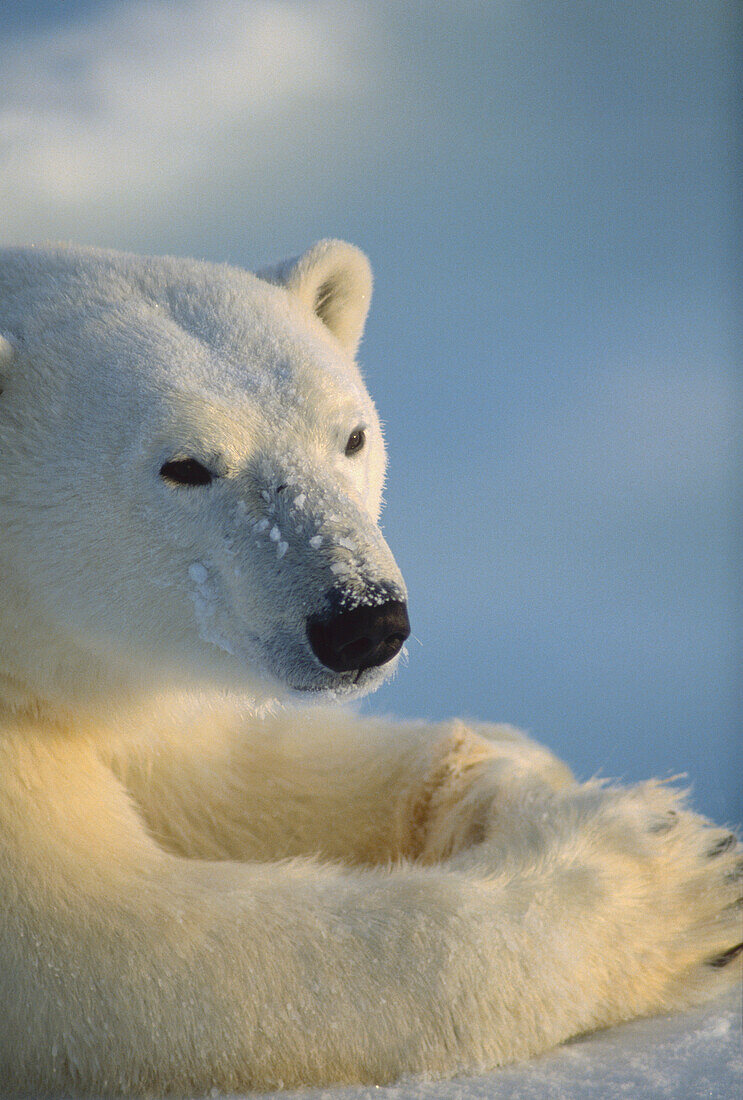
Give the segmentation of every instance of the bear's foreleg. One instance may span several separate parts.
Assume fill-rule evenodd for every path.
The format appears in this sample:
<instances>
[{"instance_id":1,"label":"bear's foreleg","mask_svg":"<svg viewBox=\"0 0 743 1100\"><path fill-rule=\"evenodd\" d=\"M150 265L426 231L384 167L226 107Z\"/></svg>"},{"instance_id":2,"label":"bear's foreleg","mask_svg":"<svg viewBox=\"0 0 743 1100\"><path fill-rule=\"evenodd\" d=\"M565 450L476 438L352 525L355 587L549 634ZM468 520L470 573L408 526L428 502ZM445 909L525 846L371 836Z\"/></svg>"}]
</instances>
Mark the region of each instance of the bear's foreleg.
<instances>
[{"instance_id":1,"label":"bear's foreleg","mask_svg":"<svg viewBox=\"0 0 743 1100\"><path fill-rule=\"evenodd\" d=\"M741 892L740 850L726 834L685 811L674 791L654 784L619 792L591 786L531 798L531 853L520 869L504 866L487 819L480 836L441 865L342 870L305 860L266 866L178 858L161 850L144 831L122 787L89 746L50 736L30 744L4 739L0 747L0 865L4 892L0 923L0 1088L11 1094L130 1094L248 1089L348 1081L382 1082L410 1073L448 1074L479 1069L530 1056L590 1028L700 1000L735 979Z\"/></svg>"},{"instance_id":2,"label":"bear's foreleg","mask_svg":"<svg viewBox=\"0 0 743 1100\"><path fill-rule=\"evenodd\" d=\"M124 742L110 757L111 766L133 797L152 835L172 853L199 858L269 861L296 855L316 855L350 864L384 864L402 857L432 862L444 858L477 836L479 819L495 800L501 807L505 839L512 801L522 798L524 785L557 790L573 782L570 770L545 749L511 727L449 721L436 724L365 717L336 708L297 712L289 709L269 718L246 721L228 707L188 715L152 736Z\"/></svg>"}]
</instances>

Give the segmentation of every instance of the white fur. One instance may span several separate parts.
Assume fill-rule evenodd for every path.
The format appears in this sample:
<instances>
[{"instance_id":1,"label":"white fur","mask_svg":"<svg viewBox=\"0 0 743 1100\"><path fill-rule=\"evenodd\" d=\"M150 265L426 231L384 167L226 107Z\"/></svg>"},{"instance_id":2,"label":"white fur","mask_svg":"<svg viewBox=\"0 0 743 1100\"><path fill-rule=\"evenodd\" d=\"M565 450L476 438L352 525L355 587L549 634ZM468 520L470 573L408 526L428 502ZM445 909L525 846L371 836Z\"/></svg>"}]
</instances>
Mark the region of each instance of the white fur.
<instances>
[{"instance_id":1,"label":"white fur","mask_svg":"<svg viewBox=\"0 0 743 1100\"><path fill-rule=\"evenodd\" d=\"M685 808L677 791L653 782L627 790L578 784L549 752L507 727L385 721L280 703L353 697L378 685L395 662L360 677L322 668L310 650L304 626L333 589L347 608L406 596L403 581L377 526L385 462L378 419L353 360L372 288L367 261L348 244L322 241L302 257L254 276L227 267L68 248L0 250L0 873L4 900L0 914L0 1087L8 1094L130 1094L243 1089L347 1081L382 1082L409 1073L451 1074L527 1057L588 1029L692 1003L739 979L739 967L708 965L740 939L740 848ZM193 456L219 476L207 487L175 487L158 474L163 462ZM368 438L361 454L345 456L345 440L360 425Z\"/></svg>"},{"instance_id":2,"label":"white fur","mask_svg":"<svg viewBox=\"0 0 743 1100\"><path fill-rule=\"evenodd\" d=\"M371 299L372 277L370 265L365 255L352 245L342 241L326 240L318 243L301 256L261 270L258 274L261 278L284 286L310 310L315 312L350 353L355 354L361 339Z\"/></svg>"}]
</instances>

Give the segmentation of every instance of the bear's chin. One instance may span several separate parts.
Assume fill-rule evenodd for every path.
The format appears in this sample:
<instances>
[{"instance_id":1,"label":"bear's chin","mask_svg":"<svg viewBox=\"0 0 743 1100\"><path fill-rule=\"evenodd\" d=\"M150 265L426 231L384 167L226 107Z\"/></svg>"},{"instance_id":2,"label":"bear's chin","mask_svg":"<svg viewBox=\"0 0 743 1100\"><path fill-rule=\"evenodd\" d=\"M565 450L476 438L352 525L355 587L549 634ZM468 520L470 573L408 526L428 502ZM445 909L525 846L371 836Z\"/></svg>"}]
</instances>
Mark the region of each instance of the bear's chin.
<instances>
[{"instance_id":1,"label":"bear's chin","mask_svg":"<svg viewBox=\"0 0 743 1100\"><path fill-rule=\"evenodd\" d=\"M286 705L293 707L311 707L359 700L375 691L395 674L399 666L401 654L383 665L364 669L359 672L336 673L315 663L289 669L272 667L269 661L261 661L258 668L253 663L247 676L234 669L227 676L193 682L186 689L201 697L210 695L212 690L240 699L253 710L270 712ZM179 685L179 690L184 690L184 685Z\"/></svg>"},{"instance_id":2,"label":"bear's chin","mask_svg":"<svg viewBox=\"0 0 743 1100\"><path fill-rule=\"evenodd\" d=\"M282 635L270 639L259 647L253 647L251 651L233 644L232 657L237 657L237 663L230 662L230 676L238 680L232 686L241 688L248 693L255 692L257 697L268 696L306 705L358 699L373 692L394 675L399 666L404 650L383 664L362 669L338 672L323 665L309 650L308 646Z\"/></svg>"},{"instance_id":3,"label":"bear's chin","mask_svg":"<svg viewBox=\"0 0 743 1100\"><path fill-rule=\"evenodd\" d=\"M319 704L335 701L349 701L361 698L373 692L394 675L399 664L399 656L384 665L365 669L358 672L353 672L337 674L324 670L319 678L316 674L305 681L293 678L284 687L289 701L306 705Z\"/></svg>"}]
</instances>

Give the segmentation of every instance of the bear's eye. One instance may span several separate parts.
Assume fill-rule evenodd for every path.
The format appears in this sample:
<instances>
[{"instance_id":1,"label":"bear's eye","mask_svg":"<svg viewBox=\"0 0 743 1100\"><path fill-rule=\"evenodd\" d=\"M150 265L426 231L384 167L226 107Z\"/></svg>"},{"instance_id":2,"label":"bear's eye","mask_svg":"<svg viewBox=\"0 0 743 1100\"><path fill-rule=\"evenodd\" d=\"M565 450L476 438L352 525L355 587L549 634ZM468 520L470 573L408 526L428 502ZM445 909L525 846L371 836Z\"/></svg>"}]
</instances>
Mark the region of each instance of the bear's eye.
<instances>
[{"instance_id":1,"label":"bear's eye","mask_svg":"<svg viewBox=\"0 0 743 1100\"><path fill-rule=\"evenodd\" d=\"M198 461L191 458L173 460L165 463L160 470L160 476L167 480L181 485L193 487L208 485L212 482L214 475Z\"/></svg>"},{"instance_id":2,"label":"bear's eye","mask_svg":"<svg viewBox=\"0 0 743 1100\"><path fill-rule=\"evenodd\" d=\"M348 456L358 453L364 446L366 438L364 430L360 428L351 433L346 444L345 453Z\"/></svg>"}]
</instances>

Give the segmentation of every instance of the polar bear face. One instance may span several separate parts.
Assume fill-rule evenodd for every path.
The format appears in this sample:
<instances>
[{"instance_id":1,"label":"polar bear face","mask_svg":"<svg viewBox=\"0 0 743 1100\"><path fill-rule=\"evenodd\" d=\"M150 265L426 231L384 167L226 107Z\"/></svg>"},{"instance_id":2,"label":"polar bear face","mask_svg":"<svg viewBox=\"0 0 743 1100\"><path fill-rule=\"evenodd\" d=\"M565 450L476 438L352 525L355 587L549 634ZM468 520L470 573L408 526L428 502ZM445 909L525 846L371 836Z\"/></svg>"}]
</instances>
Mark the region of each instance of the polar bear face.
<instances>
[{"instance_id":1,"label":"polar bear face","mask_svg":"<svg viewBox=\"0 0 743 1100\"><path fill-rule=\"evenodd\" d=\"M229 267L66 248L0 251L0 498L5 532L0 549L0 628L8 642L5 675L25 682L36 674L28 664L44 647L41 694L108 691L113 684L200 690L208 684L237 690L260 702L292 692L319 697L352 695L373 689L391 672L408 631L403 580L377 525L386 460L379 419L353 359L370 300L371 281L367 261L356 249L339 242L322 242L303 256L255 276ZM21 620L34 623L35 639L23 638ZM13 613L20 599L27 613Z\"/></svg>"}]
</instances>

